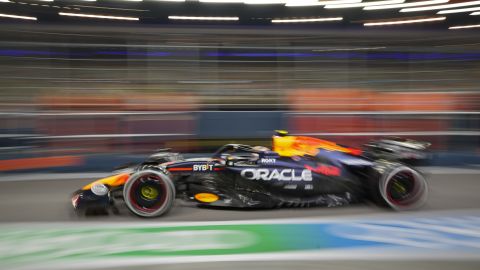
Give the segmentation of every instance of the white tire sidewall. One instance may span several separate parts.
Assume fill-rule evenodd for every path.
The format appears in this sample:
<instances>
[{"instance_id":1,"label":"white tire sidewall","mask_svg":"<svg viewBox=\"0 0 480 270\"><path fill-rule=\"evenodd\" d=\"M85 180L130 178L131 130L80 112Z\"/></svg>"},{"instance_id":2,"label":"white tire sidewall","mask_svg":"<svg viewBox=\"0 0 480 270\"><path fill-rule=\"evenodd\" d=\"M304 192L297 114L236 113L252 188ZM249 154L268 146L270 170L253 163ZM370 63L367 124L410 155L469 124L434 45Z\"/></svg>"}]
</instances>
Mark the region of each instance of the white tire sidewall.
<instances>
[{"instance_id":1,"label":"white tire sidewall","mask_svg":"<svg viewBox=\"0 0 480 270\"><path fill-rule=\"evenodd\" d=\"M133 213L139 216L144 217L157 217L162 215L169 211L173 204L175 197L175 188L170 178L162 172L148 169L150 170L142 170L135 173L130 176L125 185L123 190L123 194L124 200L129 210ZM164 204L158 209L154 211L150 212L142 211L135 207L130 200L130 194L133 184L141 178L141 177L150 174L154 174L160 177L160 178L166 186L167 191L165 195L166 196Z\"/></svg>"},{"instance_id":2,"label":"white tire sidewall","mask_svg":"<svg viewBox=\"0 0 480 270\"><path fill-rule=\"evenodd\" d=\"M395 210L399 211L412 210L417 209L425 204L428 197L428 185L425 177L415 170L406 166L398 166L391 171L387 174L381 177L379 184L379 188L382 199L386 202L388 206ZM411 173L415 178L416 184L418 183L420 186L419 194L414 196L418 196L417 200L407 205L400 205L393 202L389 199L388 192L387 188L389 183L394 175L402 171L406 171Z\"/></svg>"}]
</instances>

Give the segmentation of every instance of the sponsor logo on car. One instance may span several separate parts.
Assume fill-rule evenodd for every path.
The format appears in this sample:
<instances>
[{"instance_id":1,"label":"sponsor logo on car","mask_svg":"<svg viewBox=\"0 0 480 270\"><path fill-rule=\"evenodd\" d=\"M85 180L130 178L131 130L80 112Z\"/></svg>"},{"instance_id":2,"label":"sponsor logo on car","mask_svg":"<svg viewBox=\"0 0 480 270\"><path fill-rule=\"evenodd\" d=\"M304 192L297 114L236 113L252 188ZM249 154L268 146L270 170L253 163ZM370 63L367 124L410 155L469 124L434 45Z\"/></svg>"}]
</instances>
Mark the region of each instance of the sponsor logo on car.
<instances>
[{"instance_id":1,"label":"sponsor logo on car","mask_svg":"<svg viewBox=\"0 0 480 270\"><path fill-rule=\"evenodd\" d=\"M268 181L272 180L287 181L312 181L312 175L311 171L306 169L302 170L288 169L277 170L277 169L272 170L266 169L255 169L251 168L249 169L245 169L241 171L241 176L247 179L254 180L261 180Z\"/></svg>"},{"instance_id":2,"label":"sponsor logo on car","mask_svg":"<svg viewBox=\"0 0 480 270\"><path fill-rule=\"evenodd\" d=\"M270 158L262 158L261 160L260 158L260 163L265 164L274 164L276 163L276 159Z\"/></svg>"},{"instance_id":3,"label":"sponsor logo on car","mask_svg":"<svg viewBox=\"0 0 480 270\"><path fill-rule=\"evenodd\" d=\"M211 164L205 164L203 165L193 165L193 171L212 171L213 169L213 165Z\"/></svg>"},{"instance_id":4,"label":"sponsor logo on car","mask_svg":"<svg viewBox=\"0 0 480 270\"><path fill-rule=\"evenodd\" d=\"M92 193L98 196L102 196L106 195L109 191L107 187L104 184L100 183L96 183L92 185L90 191L91 189Z\"/></svg>"}]
</instances>

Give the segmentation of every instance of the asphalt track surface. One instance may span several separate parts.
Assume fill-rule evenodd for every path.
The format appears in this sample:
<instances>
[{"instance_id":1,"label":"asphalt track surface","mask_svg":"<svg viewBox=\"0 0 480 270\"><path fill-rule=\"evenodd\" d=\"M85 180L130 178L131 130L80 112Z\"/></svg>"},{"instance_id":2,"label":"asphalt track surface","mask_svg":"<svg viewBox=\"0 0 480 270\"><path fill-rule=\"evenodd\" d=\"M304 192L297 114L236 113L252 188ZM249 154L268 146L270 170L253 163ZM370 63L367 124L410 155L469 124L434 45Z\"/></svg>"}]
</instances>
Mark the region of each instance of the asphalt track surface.
<instances>
[{"instance_id":1,"label":"asphalt track surface","mask_svg":"<svg viewBox=\"0 0 480 270\"><path fill-rule=\"evenodd\" d=\"M478 270L480 266L480 262L476 261L386 261L365 261L360 261L283 261L261 262L236 262L233 264L229 262L182 264L161 265L160 267L156 265L135 267L136 270L182 270L186 269L213 270L239 269L260 270L277 270L281 269L296 270L355 270L363 269L368 270L432 270L440 269L459 270ZM103 268L106 270L130 270L130 268L114 267L116 268Z\"/></svg>"},{"instance_id":2,"label":"asphalt track surface","mask_svg":"<svg viewBox=\"0 0 480 270\"><path fill-rule=\"evenodd\" d=\"M131 214L125 209L118 215L79 217L73 214L70 203L70 193L94 179L72 179L60 180L37 179L33 181L0 181L0 222L55 222L59 221L82 222L151 222L155 220L139 218ZM480 254L479 259L474 261L452 260L429 261L425 260L392 260L330 261L326 260L318 261L272 261L250 262L223 262L147 265L135 267L127 267L101 268L106 269L128 270L132 269L143 270L163 269L168 270L193 269L193 270L242 269L282 270L287 269L326 269L331 270L382 269L423 269L427 270L434 269L480 269ZM305 208L262 210L231 210L199 208L191 205L183 205L182 201L177 201L175 206L166 216L155 219L159 222L186 221L218 221L264 219L306 218L311 217L339 218L370 214L390 216L399 214L371 204L355 205L337 208ZM400 215L420 215L438 210L459 211L480 209L480 171L460 174L447 172L429 175L429 200L423 208L414 212L404 213Z\"/></svg>"},{"instance_id":3,"label":"asphalt track surface","mask_svg":"<svg viewBox=\"0 0 480 270\"><path fill-rule=\"evenodd\" d=\"M0 181L0 222L19 222L87 221L130 221L141 222L146 221L151 222L152 220L137 217L129 213L127 209L121 209L119 216L114 214L84 217L78 217L73 214L72 207L70 203L70 196L73 191L92 181L92 179L59 179L53 180L39 179L34 181ZM216 221L289 218L322 217L333 217L382 213L391 214L391 210L375 206L371 204L355 205L331 208L320 207L316 208L298 208L263 210L232 210L199 208L193 205L189 205L177 200L174 208L166 215L155 219L160 222L165 221ZM428 179L429 185L429 198L427 203L420 211L464 209L480 209L480 171L470 173L466 172L460 174L444 172L440 174L430 174Z\"/></svg>"}]
</instances>

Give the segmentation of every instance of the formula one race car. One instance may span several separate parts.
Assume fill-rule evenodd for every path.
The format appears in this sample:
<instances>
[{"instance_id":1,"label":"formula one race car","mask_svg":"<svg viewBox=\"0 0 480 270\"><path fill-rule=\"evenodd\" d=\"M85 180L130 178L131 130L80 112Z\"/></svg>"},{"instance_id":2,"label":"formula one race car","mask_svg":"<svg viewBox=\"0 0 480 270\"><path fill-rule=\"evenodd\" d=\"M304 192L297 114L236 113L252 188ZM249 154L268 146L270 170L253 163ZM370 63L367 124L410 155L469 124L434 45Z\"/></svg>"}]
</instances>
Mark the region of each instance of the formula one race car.
<instances>
[{"instance_id":1,"label":"formula one race car","mask_svg":"<svg viewBox=\"0 0 480 270\"><path fill-rule=\"evenodd\" d=\"M179 198L206 206L238 208L267 208L286 207L339 206L368 200L396 210L409 210L421 206L427 199L427 182L421 173L402 162L403 159L415 159L422 158L429 143L394 138L377 141L367 144L363 150L346 147L329 141L303 136L291 136L285 131L277 131L273 138L273 150L260 146L252 146L237 144L228 144L223 146L210 157L185 159L180 154L162 150L152 155L141 164L126 168L109 177L98 180L73 193L72 203L77 213L113 209L123 202L132 213L144 217L156 217L164 214L172 208L175 198Z\"/></svg>"}]
</instances>

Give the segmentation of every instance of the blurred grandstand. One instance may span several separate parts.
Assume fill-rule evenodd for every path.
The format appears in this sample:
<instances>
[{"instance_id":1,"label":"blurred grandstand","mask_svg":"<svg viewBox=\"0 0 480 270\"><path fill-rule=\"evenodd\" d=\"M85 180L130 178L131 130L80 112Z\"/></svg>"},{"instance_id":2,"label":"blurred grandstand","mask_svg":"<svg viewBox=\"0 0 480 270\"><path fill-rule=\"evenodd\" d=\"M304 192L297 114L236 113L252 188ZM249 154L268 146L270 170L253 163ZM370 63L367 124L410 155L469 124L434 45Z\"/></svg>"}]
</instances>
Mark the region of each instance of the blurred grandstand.
<instances>
[{"instance_id":1,"label":"blurred grandstand","mask_svg":"<svg viewBox=\"0 0 480 270\"><path fill-rule=\"evenodd\" d=\"M327 28L279 26L242 22L235 25L159 25L151 24L135 25L119 23L83 24L75 20L62 25L45 10L41 15L52 23L3 23L0 29L0 119L0 171L17 171L22 169L79 166L85 163L85 156L94 157L94 163L99 164L98 156L127 156L147 153L161 147L170 147L183 152L209 152L225 142L236 142L268 145L273 129L288 129L291 133L313 135L357 146L375 137L402 136L431 141L435 153L461 154L464 159L454 159L468 164L480 149L479 134L480 94L479 90L480 50L478 33L430 29L401 28L394 31L357 29L343 25L340 33L335 26ZM276 16L283 13L278 8L258 7L262 16L271 11Z\"/></svg>"}]
</instances>

